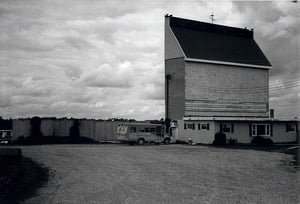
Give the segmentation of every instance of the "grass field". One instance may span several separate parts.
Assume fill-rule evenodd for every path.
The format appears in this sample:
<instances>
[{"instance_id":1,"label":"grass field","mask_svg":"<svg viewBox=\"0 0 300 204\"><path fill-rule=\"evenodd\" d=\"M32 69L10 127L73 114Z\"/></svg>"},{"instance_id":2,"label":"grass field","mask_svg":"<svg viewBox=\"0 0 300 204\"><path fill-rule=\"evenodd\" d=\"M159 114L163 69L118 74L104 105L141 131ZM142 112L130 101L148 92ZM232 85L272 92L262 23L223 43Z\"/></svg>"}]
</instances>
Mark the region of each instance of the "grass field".
<instances>
[{"instance_id":1,"label":"grass field","mask_svg":"<svg viewBox=\"0 0 300 204\"><path fill-rule=\"evenodd\" d=\"M42 145L40 146L26 146L22 147L23 154L51 168L55 173L54 177L36 195L25 202L30 204L39 203L51 204L58 203L157 203L300 203L300 173L289 165L293 156L280 153L249 150L227 149L199 146L177 145L152 145L138 146L116 145Z\"/></svg>"}]
</instances>

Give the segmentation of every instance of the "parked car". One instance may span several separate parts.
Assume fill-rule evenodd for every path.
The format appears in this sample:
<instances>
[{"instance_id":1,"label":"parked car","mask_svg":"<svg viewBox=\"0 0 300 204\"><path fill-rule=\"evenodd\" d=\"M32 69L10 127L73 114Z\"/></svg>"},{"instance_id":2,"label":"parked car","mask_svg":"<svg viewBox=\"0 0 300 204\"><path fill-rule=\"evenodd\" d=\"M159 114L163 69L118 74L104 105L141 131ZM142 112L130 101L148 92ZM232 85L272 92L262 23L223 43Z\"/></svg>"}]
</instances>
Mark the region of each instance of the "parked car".
<instances>
[{"instance_id":1,"label":"parked car","mask_svg":"<svg viewBox=\"0 0 300 204\"><path fill-rule=\"evenodd\" d=\"M12 143L12 130L0 130L0 144L8 144Z\"/></svg>"}]
</instances>

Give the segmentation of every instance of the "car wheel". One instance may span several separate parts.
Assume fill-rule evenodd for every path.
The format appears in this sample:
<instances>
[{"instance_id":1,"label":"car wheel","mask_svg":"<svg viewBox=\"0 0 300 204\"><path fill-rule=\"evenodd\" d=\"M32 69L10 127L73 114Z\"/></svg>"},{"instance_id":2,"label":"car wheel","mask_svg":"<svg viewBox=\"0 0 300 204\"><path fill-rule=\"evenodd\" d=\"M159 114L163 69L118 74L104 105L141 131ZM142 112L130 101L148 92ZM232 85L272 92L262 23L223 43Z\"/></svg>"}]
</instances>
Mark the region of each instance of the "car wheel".
<instances>
[{"instance_id":1,"label":"car wheel","mask_svg":"<svg viewBox=\"0 0 300 204\"><path fill-rule=\"evenodd\" d=\"M170 139L166 139L163 141L165 142L163 143L167 145L170 144Z\"/></svg>"},{"instance_id":2,"label":"car wheel","mask_svg":"<svg viewBox=\"0 0 300 204\"><path fill-rule=\"evenodd\" d=\"M138 139L137 143L139 144L137 145L143 145L145 141L143 140L145 139Z\"/></svg>"}]
</instances>

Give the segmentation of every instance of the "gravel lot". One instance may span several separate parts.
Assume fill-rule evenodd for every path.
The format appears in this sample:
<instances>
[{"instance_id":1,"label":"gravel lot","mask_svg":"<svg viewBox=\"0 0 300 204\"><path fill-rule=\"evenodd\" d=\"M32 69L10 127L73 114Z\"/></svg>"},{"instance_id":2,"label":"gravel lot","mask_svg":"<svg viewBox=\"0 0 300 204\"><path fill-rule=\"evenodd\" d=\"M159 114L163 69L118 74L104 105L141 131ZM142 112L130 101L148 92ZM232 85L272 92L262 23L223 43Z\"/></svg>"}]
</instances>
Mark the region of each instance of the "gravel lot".
<instances>
[{"instance_id":1,"label":"gravel lot","mask_svg":"<svg viewBox=\"0 0 300 204\"><path fill-rule=\"evenodd\" d=\"M59 203L81 204L87 203L211 203L300 203L300 172L288 166L291 155L250 150L225 149L201 146L175 145L152 145L138 146L116 145L45 145L41 146L28 146L22 147L24 155L44 164L56 172L46 186L39 190L39 195L31 198L24 203L41 203L50 204Z\"/></svg>"}]
</instances>

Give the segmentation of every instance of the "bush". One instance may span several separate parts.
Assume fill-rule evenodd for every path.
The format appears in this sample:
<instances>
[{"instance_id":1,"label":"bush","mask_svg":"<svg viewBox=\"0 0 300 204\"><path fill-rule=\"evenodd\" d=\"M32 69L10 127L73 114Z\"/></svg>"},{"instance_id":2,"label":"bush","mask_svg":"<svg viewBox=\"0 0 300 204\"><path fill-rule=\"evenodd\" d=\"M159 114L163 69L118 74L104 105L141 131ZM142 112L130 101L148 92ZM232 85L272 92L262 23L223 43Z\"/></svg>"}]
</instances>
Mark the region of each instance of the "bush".
<instances>
[{"instance_id":1,"label":"bush","mask_svg":"<svg viewBox=\"0 0 300 204\"><path fill-rule=\"evenodd\" d=\"M273 143L272 139L268 138L265 138L261 136L257 136L253 138L251 142L252 145L259 146L272 146L273 144Z\"/></svg>"},{"instance_id":2,"label":"bush","mask_svg":"<svg viewBox=\"0 0 300 204\"><path fill-rule=\"evenodd\" d=\"M226 135L224 133L220 132L219 132L215 134L215 138L213 142L213 145L217 146L221 146L226 145Z\"/></svg>"},{"instance_id":3,"label":"bush","mask_svg":"<svg viewBox=\"0 0 300 204\"><path fill-rule=\"evenodd\" d=\"M237 143L237 139L233 138L231 138L228 140L228 144L231 145L236 145Z\"/></svg>"},{"instance_id":4,"label":"bush","mask_svg":"<svg viewBox=\"0 0 300 204\"><path fill-rule=\"evenodd\" d=\"M75 119L73 122L73 124L69 131L69 136L75 140L76 141L80 136L80 131L79 127L80 125L79 121Z\"/></svg>"}]
</instances>

